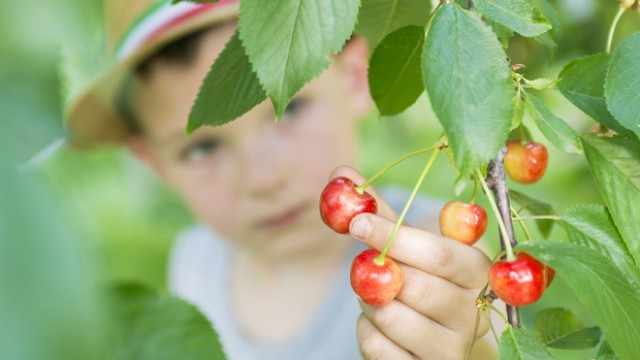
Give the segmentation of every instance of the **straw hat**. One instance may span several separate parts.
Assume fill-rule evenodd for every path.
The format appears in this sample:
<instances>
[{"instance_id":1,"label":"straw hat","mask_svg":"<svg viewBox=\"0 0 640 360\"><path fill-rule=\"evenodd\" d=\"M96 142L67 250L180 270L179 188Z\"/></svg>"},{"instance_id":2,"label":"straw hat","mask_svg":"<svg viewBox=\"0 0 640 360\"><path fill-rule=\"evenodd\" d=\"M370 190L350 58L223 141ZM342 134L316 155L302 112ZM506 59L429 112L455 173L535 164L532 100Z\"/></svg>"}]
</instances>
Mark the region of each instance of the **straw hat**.
<instances>
[{"instance_id":1,"label":"straw hat","mask_svg":"<svg viewBox=\"0 0 640 360\"><path fill-rule=\"evenodd\" d=\"M135 67L156 51L172 41L216 23L234 18L238 15L239 0L220 0L214 3L200 3L182 2L172 5L170 0L163 1L137 0L109 1L105 10L108 23L107 28L107 39L115 59L115 63L92 83L69 100L64 112L71 145L82 148L100 145L122 143L128 136L128 128L124 119L116 109L118 97L127 79Z\"/></svg>"}]
</instances>

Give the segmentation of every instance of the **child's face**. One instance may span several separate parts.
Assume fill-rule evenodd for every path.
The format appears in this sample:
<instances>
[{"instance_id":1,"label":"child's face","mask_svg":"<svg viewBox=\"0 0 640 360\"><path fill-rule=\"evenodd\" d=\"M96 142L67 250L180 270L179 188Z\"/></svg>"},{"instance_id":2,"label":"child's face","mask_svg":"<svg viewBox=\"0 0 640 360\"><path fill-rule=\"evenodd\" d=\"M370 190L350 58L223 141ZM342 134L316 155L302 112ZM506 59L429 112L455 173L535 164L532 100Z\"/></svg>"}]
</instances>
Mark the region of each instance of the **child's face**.
<instances>
[{"instance_id":1,"label":"child's face","mask_svg":"<svg viewBox=\"0 0 640 360\"><path fill-rule=\"evenodd\" d=\"M363 116L369 106L366 76L367 49L360 40L351 44L329 69L303 89L292 101L283 119L275 123L271 104L266 101L232 123L219 127L203 127L189 136L185 135L186 120L200 84L217 55L235 30L233 24L210 32L202 40L199 53L192 65L180 65L160 62L154 65L148 78L138 81L134 107L145 133L131 140L131 148L181 195L199 220L214 228L226 238L235 242L240 242L266 254L280 256L314 249L324 244L330 233L321 222L318 210L318 198L330 172L335 166L354 163L356 119Z\"/></svg>"}]
</instances>

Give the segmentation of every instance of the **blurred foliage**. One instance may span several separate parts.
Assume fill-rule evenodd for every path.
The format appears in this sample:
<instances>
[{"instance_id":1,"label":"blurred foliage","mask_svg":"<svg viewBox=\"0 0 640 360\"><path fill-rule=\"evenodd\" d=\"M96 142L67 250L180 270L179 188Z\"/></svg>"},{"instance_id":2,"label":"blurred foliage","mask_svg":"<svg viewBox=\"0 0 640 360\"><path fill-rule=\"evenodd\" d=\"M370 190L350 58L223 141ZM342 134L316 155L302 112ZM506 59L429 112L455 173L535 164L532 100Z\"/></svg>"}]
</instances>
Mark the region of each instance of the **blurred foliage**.
<instances>
[{"instance_id":1,"label":"blurred foliage","mask_svg":"<svg viewBox=\"0 0 640 360\"><path fill-rule=\"evenodd\" d=\"M0 330L0 346L7 359L53 359L57 350L72 350L65 359L89 359L99 345L92 337L97 334L81 330L96 327L102 319L89 282L92 276L104 280L138 280L157 289L164 289L167 256L175 234L191 223L192 219L179 200L124 150L105 149L97 152L83 153L66 150L47 158L37 156L26 166L42 169L54 194L50 196L42 184L33 185L30 177L2 168L0 208L0 316L3 326ZM62 123L62 105L65 94L60 83L60 63L64 55L70 61L74 82L66 85L76 88L96 74L96 68L103 66L102 1L56 0L48 2L0 1L0 105L4 123L0 163L25 162L64 134ZM550 0L557 13L553 20L562 29L553 31L554 48L535 41L517 37L511 40L509 52L513 62L526 64L525 77L554 77L567 62L579 56L603 51L609 24L617 8L617 0ZM371 174L383 164L410 150L431 145L441 132L424 95L418 104L400 116L380 118L376 113L361 122L361 167L365 174ZM600 202L583 157L563 154L550 147L549 173L541 183L526 187L513 185L519 190L549 203L557 210L581 203ZM424 194L442 199L454 198L453 182L456 176L446 158L440 158L423 189ZM544 92L554 113L564 118L579 132L588 131L593 123L554 90ZM559 280L545 296L544 301L531 307L524 319L531 322L530 313L558 302L572 309L588 326L590 318L565 293ZM385 176L380 183L410 186L414 182L421 159L412 159ZM626 14L621 22L614 43L640 28L640 13ZM32 347L29 354L18 352L26 349L19 344L27 334L43 339L41 347ZM97 254L98 263L84 264L79 254L83 249ZM26 319L42 319L40 328L26 327ZM562 352L564 358L584 358L584 353ZM561 227L554 227L551 238L564 237ZM76 227L70 232L57 225L66 221ZM38 201L50 207L27 207L30 201ZM492 239L498 235L494 225L485 238ZM66 344L73 344L74 349L55 349ZM468 197L472 190L469 185L461 196Z\"/></svg>"},{"instance_id":2,"label":"blurred foliage","mask_svg":"<svg viewBox=\"0 0 640 360\"><path fill-rule=\"evenodd\" d=\"M86 231L96 252L100 254L103 260L100 273L104 281L119 280L137 280L159 289L165 288L165 271L169 249L176 233L190 223L190 217L175 195L162 187L157 180L139 163L122 150L105 150L79 153L72 150L65 150L59 152L44 165L46 175L62 202L66 203L78 229Z\"/></svg>"},{"instance_id":3,"label":"blurred foliage","mask_svg":"<svg viewBox=\"0 0 640 360\"><path fill-rule=\"evenodd\" d=\"M217 333L213 330L210 322L195 306L171 296L160 294L139 284L124 282L108 288L107 295L113 328L110 334L110 340L114 343L112 354L107 358L111 360L166 360L183 359L222 360L226 359Z\"/></svg>"},{"instance_id":4,"label":"blurred foliage","mask_svg":"<svg viewBox=\"0 0 640 360\"><path fill-rule=\"evenodd\" d=\"M62 208L52 197L49 191L34 175L23 168L18 171L15 150L0 151L0 245L0 345L0 358L28 360L45 359L87 360L97 358L104 350L102 342L105 326L104 318L98 298L95 293L94 266L84 255L87 245L63 225L66 221ZM0 142L5 143L12 134L1 131Z\"/></svg>"}]
</instances>

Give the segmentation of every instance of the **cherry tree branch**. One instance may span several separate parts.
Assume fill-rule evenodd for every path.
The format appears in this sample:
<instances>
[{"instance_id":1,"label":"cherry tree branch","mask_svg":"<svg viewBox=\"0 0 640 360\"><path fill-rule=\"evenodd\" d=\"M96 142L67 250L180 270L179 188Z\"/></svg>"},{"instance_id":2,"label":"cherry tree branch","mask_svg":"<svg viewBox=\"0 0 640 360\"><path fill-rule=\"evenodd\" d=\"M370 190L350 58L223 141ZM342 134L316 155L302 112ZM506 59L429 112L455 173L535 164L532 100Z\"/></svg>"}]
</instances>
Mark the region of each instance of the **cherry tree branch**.
<instances>
[{"instance_id":1,"label":"cherry tree branch","mask_svg":"<svg viewBox=\"0 0 640 360\"><path fill-rule=\"evenodd\" d=\"M515 238L512 220L510 212L511 210L510 200L508 194L508 188L506 182L504 166L504 159L506 152L506 148L503 148L498 154L495 159L490 162L486 179L486 183L494 195L496 203L506 230L508 239L504 239L502 233L500 234L501 244L501 249L504 250L506 241L510 243L513 248L518 244ZM520 326L520 318L518 308L507 304L506 310L509 323L516 328Z\"/></svg>"}]
</instances>

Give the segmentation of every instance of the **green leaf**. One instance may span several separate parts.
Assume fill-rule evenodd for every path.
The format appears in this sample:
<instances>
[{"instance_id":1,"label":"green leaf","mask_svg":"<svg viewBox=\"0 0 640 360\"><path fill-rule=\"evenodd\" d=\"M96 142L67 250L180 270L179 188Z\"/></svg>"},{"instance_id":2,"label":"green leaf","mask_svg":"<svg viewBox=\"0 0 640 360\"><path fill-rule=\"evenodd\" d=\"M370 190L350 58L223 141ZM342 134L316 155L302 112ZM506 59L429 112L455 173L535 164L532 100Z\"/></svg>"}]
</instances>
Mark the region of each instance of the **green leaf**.
<instances>
[{"instance_id":1,"label":"green leaf","mask_svg":"<svg viewBox=\"0 0 640 360\"><path fill-rule=\"evenodd\" d=\"M477 10L484 16L526 37L535 37L550 30L551 27L542 12L533 5L530 0L474 0L474 4Z\"/></svg>"},{"instance_id":2,"label":"green leaf","mask_svg":"<svg viewBox=\"0 0 640 360\"><path fill-rule=\"evenodd\" d=\"M553 79L545 78L536 78L538 79L529 80L525 79L525 84L527 88L531 88L537 90L543 90L548 89L552 87L556 84L557 80Z\"/></svg>"},{"instance_id":3,"label":"green leaf","mask_svg":"<svg viewBox=\"0 0 640 360\"><path fill-rule=\"evenodd\" d=\"M535 335L526 329L507 326L501 336L499 347L500 360L553 360L552 356L541 342L537 339Z\"/></svg>"},{"instance_id":4,"label":"green leaf","mask_svg":"<svg viewBox=\"0 0 640 360\"><path fill-rule=\"evenodd\" d=\"M521 131L520 135L526 135L530 137L527 128L523 126L524 110L524 101L521 96L517 95L513 98L513 114L511 122L511 132L508 139L517 138L521 137L513 137L515 131ZM526 134L523 133L526 132Z\"/></svg>"},{"instance_id":5,"label":"green leaf","mask_svg":"<svg viewBox=\"0 0 640 360\"><path fill-rule=\"evenodd\" d=\"M415 26L407 26L388 35L376 49L371 58L369 70L369 82L371 94L379 110L382 115L393 115L403 111L415 102L424 90L421 72L420 62L424 39L424 28Z\"/></svg>"},{"instance_id":6,"label":"green leaf","mask_svg":"<svg viewBox=\"0 0 640 360\"><path fill-rule=\"evenodd\" d=\"M536 314L535 324L535 328L540 338L545 345L552 348L573 350L594 348L600 342L601 332L598 327L587 327L569 310L562 308L548 308Z\"/></svg>"},{"instance_id":7,"label":"green leaf","mask_svg":"<svg viewBox=\"0 0 640 360\"><path fill-rule=\"evenodd\" d=\"M622 125L636 134L640 136L640 65L640 33L636 33L626 38L614 51L610 60L605 85L605 94L608 109L618 121Z\"/></svg>"},{"instance_id":8,"label":"green leaf","mask_svg":"<svg viewBox=\"0 0 640 360\"><path fill-rule=\"evenodd\" d=\"M95 291L97 279L96 265L103 259L89 242L93 240L74 233L66 221L79 219L69 218L68 210L59 199L52 195L47 185L52 185L45 179L36 177L32 167L19 166L22 155L19 148L12 146L4 146L0 155L0 259L0 360L87 360L103 358L106 343L104 339L106 334L102 304ZM10 138L16 136L17 132L3 131L0 135L0 144L11 144Z\"/></svg>"},{"instance_id":9,"label":"green leaf","mask_svg":"<svg viewBox=\"0 0 640 360\"><path fill-rule=\"evenodd\" d=\"M547 33L542 34L533 38L536 42L552 51L556 51L555 50L558 46L556 42L552 36L547 32Z\"/></svg>"},{"instance_id":10,"label":"green leaf","mask_svg":"<svg viewBox=\"0 0 640 360\"><path fill-rule=\"evenodd\" d=\"M618 358L613 351L608 343L606 341L601 344L601 345L596 355L595 360L618 360Z\"/></svg>"},{"instance_id":11,"label":"green leaf","mask_svg":"<svg viewBox=\"0 0 640 360\"><path fill-rule=\"evenodd\" d=\"M484 19L486 23L490 26L496 35L502 46L506 49L509 47L510 39L514 36L514 32L510 29L496 22L489 19Z\"/></svg>"},{"instance_id":12,"label":"green leaf","mask_svg":"<svg viewBox=\"0 0 640 360\"><path fill-rule=\"evenodd\" d=\"M422 0L362 0L362 5L358 17L358 23L356 27L356 32L364 36L368 41L370 48L375 48L386 35L396 30L406 26L413 25L423 27L425 26L431 9L431 2Z\"/></svg>"},{"instance_id":13,"label":"green leaf","mask_svg":"<svg viewBox=\"0 0 640 360\"><path fill-rule=\"evenodd\" d=\"M577 350L594 348L599 342L601 335L601 331L599 327L595 326L596 327L584 327L569 334L564 335L567 337L558 339L551 343L546 344L548 347L567 350Z\"/></svg>"},{"instance_id":14,"label":"green leaf","mask_svg":"<svg viewBox=\"0 0 640 360\"><path fill-rule=\"evenodd\" d=\"M253 70L239 38L236 32L216 60L201 86L194 105L191 110L189 118L188 130L193 131L203 125L221 125L233 120L247 112L266 98L265 94Z\"/></svg>"},{"instance_id":15,"label":"green leaf","mask_svg":"<svg viewBox=\"0 0 640 360\"><path fill-rule=\"evenodd\" d=\"M554 215L554 211L551 205L536 199L530 197L520 192L514 190L510 190L509 195L511 199L522 207L522 209L535 216ZM552 230L554 221L546 219L535 220L541 234L546 238L548 238Z\"/></svg>"},{"instance_id":16,"label":"green leaf","mask_svg":"<svg viewBox=\"0 0 640 360\"><path fill-rule=\"evenodd\" d=\"M520 140L529 141L533 138L528 128L523 125L521 125L514 129L513 129L509 135L509 140Z\"/></svg>"},{"instance_id":17,"label":"green leaf","mask_svg":"<svg viewBox=\"0 0 640 360\"><path fill-rule=\"evenodd\" d=\"M640 347L640 291L629 283L621 272L604 256L589 248L568 243L560 242L540 242L520 245L519 250L525 251L555 269L557 277L563 278L576 297L585 307L599 326L617 354L624 360L633 360L637 358L637 351Z\"/></svg>"},{"instance_id":18,"label":"green leaf","mask_svg":"<svg viewBox=\"0 0 640 360\"><path fill-rule=\"evenodd\" d=\"M586 156L597 184L598 188L625 243L636 264L640 264L640 213L640 144L636 138L632 137L619 136L612 138L603 138L593 135L584 135L582 141Z\"/></svg>"},{"instance_id":19,"label":"green leaf","mask_svg":"<svg viewBox=\"0 0 640 360\"><path fill-rule=\"evenodd\" d=\"M118 345L113 359L163 360L182 359L222 360L226 359L220 341L210 322L192 305L173 297L158 294L140 285L125 283L114 287L110 292L110 297L114 324L113 335Z\"/></svg>"},{"instance_id":20,"label":"green leaf","mask_svg":"<svg viewBox=\"0 0 640 360\"><path fill-rule=\"evenodd\" d=\"M550 22L553 31L557 32L559 28L560 28L562 24L560 20L560 15L551 3L550 0L534 0L535 6L542 11L544 17Z\"/></svg>"},{"instance_id":21,"label":"green leaf","mask_svg":"<svg viewBox=\"0 0 640 360\"><path fill-rule=\"evenodd\" d=\"M564 221L564 227L568 235L570 241L575 244L589 247L608 257L625 275L627 279L636 284L640 285L640 269L636 267L633 259L630 255L609 213L605 207L601 205L578 205L564 211L561 216Z\"/></svg>"},{"instance_id":22,"label":"green leaf","mask_svg":"<svg viewBox=\"0 0 640 360\"><path fill-rule=\"evenodd\" d=\"M559 81L556 86L564 96L577 107L595 120L601 123L608 128L621 132L628 131L618 123L607 109L604 93L604 84L610 57L604 53L600 53L575 60L566 65L559 76Z\"/></svg>"},{"instance_id":23,"label":"green leaf","mask_svg":"<svg viewBox=\"0 0 640 360\"><path fill-rule=\"evenodd\" d=\"M570 153L583 153L576 134L572 128L563 120L551 112L547 107L542 99L528 92L525 98L529 112L538 127L547 139L560 150Z\"/></svg>"},{"instance_id":24,"label":"green leaf","mask_svg":"<svg viewBox=\"0 0 640 360\"><path fill-rule=\"evenodd\" d=\"M550 50L552 54L557 50L558 46L555 39L555 34L557 34L562 25L558 11L551 4L549 0L533 0L534 4L542 13L552 27L551 31L546 32L540 35L533 37L534 41L535 41Z\"/></svg>"},{"instance_id":25,"label":"green leaf","mask_svg":"<svg viewBox=\"0 0 640 360\"><path fill-rule=\"evenodd\" d=\"M339 52L352 33L356 23L360 0L328 0L324 1L310 0L242 0L240 6L239 33L243 44L260 81L266 93L271 99L278 117L282 115L291 97L310 80L329 66L330 55Z\"/></svg>"},{"instance_id":26,"label":"green leaf","mask_svg":"<svg viewBox=\"0 0 640 360\"><path fill-rule=\"evenodd\" d=\"M511 70L504 51L493 32L477 15L454 4L444 4L435 14L426 38L422 61L422 68L425 85L434 111L444 128L453 152L456 164L463 176L492 159L503 146L507 138L513 115L513 100L515 92L511 77Z\"/></svg>"}]
</instances>

